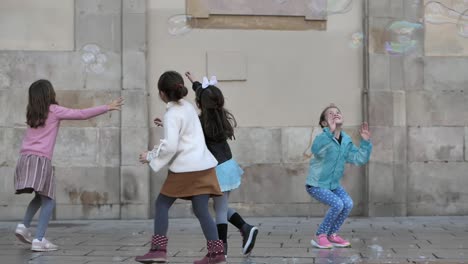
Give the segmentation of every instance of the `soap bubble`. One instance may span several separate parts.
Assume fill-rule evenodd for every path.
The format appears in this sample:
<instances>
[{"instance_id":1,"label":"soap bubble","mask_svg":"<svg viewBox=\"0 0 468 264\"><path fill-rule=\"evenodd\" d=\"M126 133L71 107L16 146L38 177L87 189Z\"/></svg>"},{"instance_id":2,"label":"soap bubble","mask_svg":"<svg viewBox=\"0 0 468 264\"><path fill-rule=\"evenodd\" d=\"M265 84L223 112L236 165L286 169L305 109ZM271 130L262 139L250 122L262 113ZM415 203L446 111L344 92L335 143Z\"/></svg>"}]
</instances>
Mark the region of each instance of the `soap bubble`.
<instances>
[{"instance_id":1,"label":"soap bubble","mask_svg":"<svg viewBox=\"0 0 468 264\"><path fill-rule=\"evenodd\" d=\"M359 32L358 32L351 34L351 39L349 45L352 48L359 48L363 43L363 37L364 39L363 33Z\"/></svg>"},{"instance_id":2,"label":"soap bubble","mask_svg":"<svg viewBox=\"0 0 468 264\"><path fill-rule=\"evenodd\" d=\"M174 15L169 18L167 22L168 29L168 33L175 36L185 35L191 31L196 22L196 21L193 17L186 15Z\"/></svg>"},{"instance_id":3,"label":"soap bubble","mask_svg":"<svg viewBox=\"0 0 468 264\"><path fill-rule=\"evenodd\" d=\"M423 26L419 23L414 23L406 21L395 21L388 26L385 31L385 49L388 54L406 54L416 50L419 43L418 38L418 34L422 34L422 30Z\"/></svg>"},{"instance_id":4,"label":"soap bubble","mask_svg":"<svg viewBox=\"0 0 468 264\"><path fill-rule=\"evenodd\" d=\"M87 72L91 72L96 74L100 74L106 71L105 65L107 61L107 55L103 53L102 49L96 44L86 44L81 50L82 54L81 55L81 59L84 64L85 64L86 70Z\"/></svg>"}]
</instances>

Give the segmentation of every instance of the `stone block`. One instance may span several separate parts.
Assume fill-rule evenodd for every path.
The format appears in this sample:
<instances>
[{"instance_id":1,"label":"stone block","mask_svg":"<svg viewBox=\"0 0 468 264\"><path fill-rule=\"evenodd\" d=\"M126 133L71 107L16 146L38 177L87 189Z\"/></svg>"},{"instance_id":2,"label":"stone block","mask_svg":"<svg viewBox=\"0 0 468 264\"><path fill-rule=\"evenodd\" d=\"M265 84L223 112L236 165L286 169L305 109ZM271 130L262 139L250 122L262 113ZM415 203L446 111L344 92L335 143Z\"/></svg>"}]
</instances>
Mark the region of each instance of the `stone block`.
<instances>
[{"instance_id":1,"label":"stone block","mask_svg":"<svg viewBox=\"0 0 468 264\"><path fill-rule=\"evenodd\" d=\"M27 208L27 204L23 204L25 205L1 205L0 208L0 213L2 221L21 221L24 217ZM2 260L3 258L5 256L2 256ZM31 198L32 200L32 195Z\"/></svg>"},{"instance_id":2,"label":"stone block","mask_svg":"<svg viewBox=\"0 0 468 264\"><path fill-rule=\"evenodd\" d=\"M424 60L424 88L430 90L438 91L447 90L465 90L468 85L468 77L464 71L468 66L468 58L462 57L425 57Z\"/></svg>"},{"instance_id":3,"label":"stone block","mask_svg":"<svg viewBox=\"0 0 468 264\"><path fill-rule=\"evenodd\" d=\"M146 33L146 13L123 13L123 50L134 51L139 51L145 53L147 44ZM129 1L124 1L125 3Z\"/></svg>"},{"instance_id":4,"label":"stone block","mask_svg":"<svg viewBox=\"0 0 468 264\"><path fill-rule=\"evenodd\" d=\"M392 19L388 18L374 17L370 17L369 20L369 52L372 54L380 54L384 55L386 53L385 46L385 33L386 29L392 21ZM382 70L387 73L388 77L388 68L386 68ZM372 68L372 63L371 66Z\"/></svg>"},{"instance_id":5,"label":"stone block","mask_svg":"<svg viewBox=\"0 0 468 264\"><path fill-rule=\"evenodd\" d=\"M369 1L369 15L372 17L379 17L388 18L399 19L403 17L403 0L376 0L374 1Z\"/></svg>"},{"instance_id":6,"label":"stone block","mask_svg":"<svg viewBox=\"0 0 468 264\"><path fill-rule=\"evenodd\" d=\"M80 50L85 45L91 43L97 44L103 48L106 51L121 52L121 14L89 14L77 12L75 20L75 43L76 49ZM117 1L120 5L120 1Z\"/></svg>"},{"instance_id":7,"label":"stone block","mask_svg":"<svg viewBox=\"0 0 468 264\"><path fill-rule=\"evenodd\" d=\"M468 196L465 189L468 183L468 178L465 176L468 169L468 163L460 162L450 162L446 163L434 162L427 163L417 162L413 162L409 164L408 183L408 215L462 215L468 213Z\"/></svg>"},{"instance_id":8,"label":"stone block","mask_svg":"<svg viewBox=\"0 0 468 264\"><path fill-rule=\"evenodd\" d=\"M393 162L394 158L394 143L393 145L394 129L391 127L376 127L372 126L370 129L372 134L372 138L373 148L371 156L371 160L374 162L382 162L389 163Z\"/></svg>"},{"instance_id":9,"label":"stone block","mask_svg":"<svg viewBox=\"0 0 468 264\"><path fill-rule=\"evenodd\" d=\"M390 5L391 0L377 0L373 1L369 1L369 15L372 17L386 17L389 15Z\"/></svg>"},{"instance_id":10,"label":"stone block","mask_svg":"<svg viewBox=\"0 0 468 264\"><path fill-rule=\"evenodd\" d=\"M121 149L120 134L120 128L102 128L98 130L97 163L99 166L108 167L116 167L120 166Z\"/></svg>"},{"instance_id":11,"label":"stone block","mask_svg":"<svg viewBox=\"0 0 468 264\"><path fill-rule=\"evenodd\" d=\"M121 133L121 148L122 152L121 163L122 166L135 165L140 165L139 158L139 154L149 149L148 142L148 128L122 128Z\"/></svg>"},{"instance_id":12,"label":"stone block","mask_svg":"<svg viewBox=\"0 0 468 264\"><path fill-rule=\"evenodd\" d=\"M13 54L17 53L13 51L3 51L1 52L0 53L0 90L6 90L10 89L13 79L11 75L9 74L11 70L10 63L9 59L10 60Z\"/></svg>"},{"instance_id":13,"label":"stone block","mask_svg":"<svg viewBox=\"0 0 468 264\"><path fill-rule=\"evenodd\" d=\"M389 14L390 17L396 19L402 19L406 10L404 9L408 7L403 3L408 1L403 0L391 0L389 1L388 1L390 5Z\"/></svg>"},{"instance_id":14,"label":"stone block","mask_svg":"<svg viewBox=\"0 0 468 264\"><path fill-rule=\"evenodd\" d=\"M432 125L437 126L463 126L468 125L468 95L463 91L448 91L446 92L438 92L432 93L431 113L432 119Z\"/></svg>"},{"instance_id":15,"label":"stone block","mask_svg":"<svg viewBox=\"0 0 468 264\"><path fill-rule=\"evenodd\" d=\"M5 126L12 127L26 127L26 110L28 103L28 89L11 89L6 94L7 97L5 106L5 116L6 114L5 122Z\"/></svg>"},{"instance_id":16,"label":"stone block","mask_svg":"<svg viewBox=\"0 0 468 264\"><path fill-rule=\"evenodd\" d=\"M377 162L373 162L373 161L369 163L368 189L369 191L369 200L370 206L376 203L393 203L394 195L395 195L394 190L393 163Z\"/></svg>"},{"instance_id":17,"label":"stone block","mask_svg":"<svg viewBox=\"0 0 468 264\"><path fill-rule=\"evenodd\" d=\"M389 56L384 54L370 54L369 59L369 79L370 85L369 89L372 91L379 90L390 90L390 65Z\"/></svg>"},{"instance_id":18,"label":"stone block","mask_svg":"<svg viewBox=\"0 0 468 264\"><path fill-rule=\"evenodd\" d=\"M9 90L4 90L0 89L0 128L6 127L11 125L11 118L10 114L9 101L13 99L9 97L11 93L10 92ZM25 111L26 105L23 110L24 113Z\"/></svg>"},{"instance_id":19,"label":"stone block","mask_svg":"<svg viewBox=\"0 0 468 264\"><path fill-rule=\"evenodd\" d=\"M122 111L122 127L141 128L148 128L149 126L148 111L148 107L147 103L148 99L147 93L143 90L122 90L122 95L125 99L125 105Z\"/></svg>"},{"instance_id":20,"label":"stone block","mask_svg":"<svg viewBox=\"0 0 468 264\"><path fill-rule=\"evenodd\" d=\"M404 90L404 74L405 76L403 65L404 57L400 56L389 56L388 61L389 59L389 85L390 89L395 91Z\"/></svg>"},{"instance_id":21,"label":"stone block","mask_svg":"<svg viewBox=\"0 0 468 264\"><path fill-rule=\"evenodd\" d=\"M75 11L77 15L98 14L120 14L121 10L121 1L111 0L76 0L75 3ZM122 1L126 2L127 0Z\"/></svg>"},{"instance_id":22,"label":"stone block","mask_svg":"<svg viewBox=\"0 0 468 264\"><path fill-rule=\"evenodd\" d=\"M424 9L423 4L424 6L424 0L408 1L403 0L403 7L404 19L408 21L420 21L420 20L424 15Z\"/></svg>"},{"instance_id":23,"label":"stone block","mask_svg":"<svg viewBox=\"0 0 468 264\"><path fill-rule=\"evenodd\" d=\"M236 140L229 142L235 159L240 163L248 164L257 163L277 163L281 162L282 151L281 140L281 129L277 128L237 128L236 133Z\"/></svg>"},{"instance_id":24,"label":"stone block","mask_svg":"<svg viewBox=\"0 0 468 264\"><path fill-rule=\"evenodd\" d=\"M72 91L68 90L66 91L57 91L57 100L61 106L74 109L83 109L101 105L108 105L111 101L120 97L120 92L114 91ZM60 123L61 127L120 127L120 111L110 111L102 115L85 120L65 120Z\"/></svg>"},{"instance_id":25,"label":"stone block","mask_svg":"<svg viewBox=\"0 0 468 264\"><path fill-rule=\"evenodd\" d=\"M122 69L122 58L120 52L114 52L103 49L101 52L101 54L105 55L105 61L106 62L102 63L103 69L96 71L89 65L85 67L86 69L83 73L85 78L84 83L84 88L90 90L105 90L120 91L122 87L121 81Z\"/></svg>"},{"instance_id":26,"label":"stone block","mask_svg":"<svg viewBox=\"0 0 468 264\"><path fill-rule=\"evenodd\" d=\"M370 202L369 204L368 215L371 217L384 217L395 216L394 208L394 204L393 203L387 204L389 203L378 203Z\"/></svg>"},{"instance_id":27,"label":"stone block","mask_svg":"<svg viewBox=\"0 0 468 264\"><path fill-rule=\"evenodd\" d=\"M7 139L5 135L7 134L8 128L0 126L0 145L4 151L1 151L0 154L0 167L7 166L7 156L6 154L7 144L9 144L9 140Z\"/></svg>"},{"instance_id":28,"label":"stone block","mask_svg":"<svg viewBox=\"0 0 468 264\"><path fill-rule=\"evenodd\" d=\"M19 153L24 135L27 128L4 128L3 131L4 160L0 161L0 165L11 167L15 167L19 156Z\"/></svg>"},{"instance_id":29,"label":"stone block","mask_svg":"<svg viewBox=\"0 0 468 264\"><path fill-rule=\"evenodd\" d=\"M120 201L124 204L144 204L148 205L149 201L150 184L149 173L150 168L146 165L142 165L138 166L121 166L121 179L120 177L121 184L121 194Z\"/></svg>"},{"instance_id":30,"label":"stone block","mask_svg":"<svg viewBox=\"0 0 468 264\"><path fill-rule=\"evenodd\" d=\"M281 134L282 156L282 162L289 163L301 163L308 162L309 158L303 154L310 154L310 150L313 139L319 129L312 128L308 127L286 127L281 129Z\"/></svg>"},{"instance_id":31,"label":"stone block","mask_svg":"<svg viewBox=\"0 0 468 264\"><path fill-rule=\"evenodd\" d=\"M393 161L397 164L402 164L406 163L407 159L408 137L407 128L405 127L393 127ZM372 142L375 143L375 141Z\"/></svg>"},{"instance_id":32,"label":"stone block","mask_svg":"<svg viewBox=\"0 0 468 264\"><path fill-rule=\"evenodd\" d=\"M121 214L120 219L133 219L131 220L138 219L149 219L150 217L149 211L152 204L148 204L122 204L121 207Z\"/></svg>"},{"instance_id":33,"label":"stone block","mask_svg":"<svg viewBox=\"0 0 468 264\"><path fill-rule=\"evenodd\" d=\"M147 1L145 0L124 0L123 3L123 11L125 15L125 13L136 14L142 14L146 13L146 9Z\"/></svg>"},{"instance_id":34,"label":"stone block","mask_svg":"<svg viewBox=\"0 0 468 264\"><path fill-rule=\"evenodd\" d=\"M7 75L16 77L11 79L10 89L21 89L26 91L25 96L27 96L27 92L31 83L39 79L46 79L50 80L55 90L78 90L84 88L84 74L85 68L81 58L81 54L76 52L48 52L31 51L27 52L10 52L4 55L5 63L9 64Z\"/></svg>"},{"instance_id":35,"label":"stone block","mask_svg":"<svg viewBox=\"0 0 468 264\"><path fill-rule=\"evenodd\" d=\"M56 220L69 220L92 219L101 220L108 219L120 219L120 204L90 205L85 205L63 204L57 204L55 211L56 211Z\"/></svg>"},{"instance_id":36,"label":"stone block","mask_svg":"<svg viewBox=\"0 0 468 264\"><path fill-rule=\"evenodd\" d=\"M125 50L123 53L123 89L140 89L146 92L146 56L144 52L140 51L133 51Z\"/></svg>"},{"instance_id":37,"label":"stone block","mask_svg":"<svg viewBox=\"0 0 468 264\"><path fill-rule=\"evenodd\" d=\"M399 195L394 195L394 200L395 204L406 204L407 198L407 189L408 167L406 163L401 163L397 164L393 164L393 168L394 188L394 193ZM405 214L401 216L406 216Z\"/></svg>"},{"instance_id":38,"label":"stone block","mask_svg":"<svg viewBox=\"0 0 468 264\"><path fill-rule=\"evenodd\" d=\"M58 134L53 159L56 166L84 166L82 167L91 166L96 166L98 147L98 129L94 128L75 128L63 127Z\"/></svg>"},{"instance_id":39,"label":"stone block","mask_svg":"<svg viewBox=\"0 0 468 264\"><path fill-rule=\"evenodd\" d=\"M393 93L384 91L371 91L369 94L369 114L370 112L369 123L373 126L393 126L394 122L394 112Z\"/></svg>"},{"instance_id":40,"label":"stone block","mask_svg":"<svg viewBox=\"0 0 468 264\"><path fill-rule=\"evenodd\" d=\"M418 128L410 126L408 134L408 161L464 161L464 128L460 127L424 127Z\"/></svg>"},{"instance_id":41,"label":"stone block","mask_svg":"<svg viewBox=\"0 0 468 264\"><path fill-rule=\"evenodd\" d=\"M465 143L464 141L465 145L464 143L465 148L464 146L465 154L464 152L465 156L465 161L468 161L468 148L465 146L468 146L468 129L466 126L465 129L465 139L464 137Z\"/></svg>"},{"instance_id":42,"label":"stone block","mask_svg":"<svg viewBox=\"0 0 468 264\"><path fill-rule=\"evenodd\" d=\"M406 94L405 92L400 90L401 91L394 91L393 94L393 126L397 127L401 127L406 126Z\"/></svg>"},{"instance_id":43,"label":"stone block","mask_svg":"<svg viewBox=\"0 0 468 264\"><path fill-rule=\"evenodd\" d=\"M120 167L69 167L55 167L56 183L56 195L57 203L60 204L86 206L100 206L116 204L120 202Z\"/></svg>"},{"instance_id":44,"label":"stone block","mask_svg":"<svg viewBox=\"0 0 468 264\"><path fill-rule=\"evenodd\" d=\"M422 91L410 91L406 93L407 103L407 124L410 126L432 126L432 112L433 102L431 93Z\"/></svg>"},{"instance_id":45,"label":"stone block","mask_svg":"<svg viewBox=\"0 0 468 264\"><path fill-rule=\"evenodd\" d=\"M424 63L423 59L417 56L404 56L403 59L404 82L405 90L420 90L424 89Z\"/></svg>"},{"instance_id":46,"label":"stone block","mask_svg":"<svg viewBox=\"0 0 468 264\"><path fill-rule=\"evenodd\" d=\"M468 113L467 94L461 91L455 91L433 92L426 91L424 92L412 92L408 93L408 125L429 126L464 126L468 124Z\"/></svg>"},{"instance_id":47,"label":"stone block","mask_svg":"<svg viewBox=\"0 0 468 264\"><path fill-rule=\"evenodd\" d=\"M241 188L231 197L231 202L254 203L282 203L286 202L291 203L310 202L311 200L305 189L305 181L308 171L308 164L254 164L243 167L245 172L243 176ZM266 191L268 190L276 190L274 191Z\"/></svg>"}]
</instances>

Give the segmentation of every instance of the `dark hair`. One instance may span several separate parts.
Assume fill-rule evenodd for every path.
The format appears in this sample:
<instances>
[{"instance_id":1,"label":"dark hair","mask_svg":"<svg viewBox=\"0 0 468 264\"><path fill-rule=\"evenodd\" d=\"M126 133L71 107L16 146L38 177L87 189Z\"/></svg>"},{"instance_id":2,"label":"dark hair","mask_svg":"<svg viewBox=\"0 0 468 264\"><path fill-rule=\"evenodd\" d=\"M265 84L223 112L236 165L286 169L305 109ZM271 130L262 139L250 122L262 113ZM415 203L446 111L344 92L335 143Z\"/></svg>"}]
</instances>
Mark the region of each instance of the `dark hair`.
<instances>
[{"instance_id":1,"label":"dark hair","mask_svg":"<svg viewBox=\"0 0 468 264\"><path fill-rule=\"evenodd\" d=\"M336 108L337 109L341 112L341 110L336 106L337 105L331 104L325 108L322 112L320 116L319 122L319 126L320 124L321 128L324 128L324 125L323 127L322 122L327 121L325 114L326 114L326 111L332 108Z\"/></svg>"},{"instance_id":2,"label":"dark hair","mask_svg":"<svg viewBox=\"0 0 468 264\"><path fill-rule=\"evenodd\" d=\"M27 120L27 124L32 128L36 128L44 126L48 116L50 104L58 104L55 98L55 92L52 85L50 81L42 79L32 83L29 89L29 98L27 108L27 112L26 116Z\"/></svg>"},{"instance_id":3,"label":"dark hair","mask_svg":"<svg viewBox=\"0 0 468 264\"><path fill-rule=\"evenodd\" d=\"M184 81L182 77L178 72L174 71L167 71L160 76L158 83L158 90L164 93L169 101L178 101L184 97L188 94L188 90L184 85Z\"/></svg>"},{"instance_id":4,"label":"dark hair","mask_svg":"<svg viewBox=\"0 0 468 264\"><path fill-rule=\"evenodd\" d=\"M229 139L235 139L234 134L234 128L238 125L233 115L229 111L224 108L224 97L220 89L215 86L211 85L206 88L198 88L196 91L196 100L197 106L201 109L200 118L204 133L206 138L216 141L221 141Z\"/></svg>"}]
</instances>

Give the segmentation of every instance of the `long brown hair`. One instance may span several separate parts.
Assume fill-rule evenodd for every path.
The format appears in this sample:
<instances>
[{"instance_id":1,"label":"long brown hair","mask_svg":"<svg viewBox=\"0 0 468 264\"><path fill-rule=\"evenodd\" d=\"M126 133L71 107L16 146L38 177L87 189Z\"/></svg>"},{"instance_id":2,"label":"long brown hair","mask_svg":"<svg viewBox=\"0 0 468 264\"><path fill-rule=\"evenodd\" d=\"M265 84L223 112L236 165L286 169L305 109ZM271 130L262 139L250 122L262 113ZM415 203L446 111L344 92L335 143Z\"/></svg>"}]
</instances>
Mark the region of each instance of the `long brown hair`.
<instances>
[{"instance_id":1,"label":"long brown hair","mask_svg":"<svg viewBox=\"0 0 468 264\"><path fill-rule=\"evenodd\" d=\"M196 103L201 110L200 119L204 133L207 139L215 141L221 141L229 139L235 139L234 132L234 128L238 125L233 115L228 110L224 108L224 97L220 89L215 86L211 85L206 88L199 88L196 92Z\"/></svg>"},{"instance_id":2,"label":"long brown hair","mask_svg":"<svg viewBox=\"0 0 468 264\"><path fill-rule=\"evenodd\" d=\"M26 116L27 120L27 124L32 128L36 128L44 126L48 116L50 104L58 104L55 98L55 92L52 85L50 81L42 79L32 83L29 89L29 97Z\"/></svg>"}]
</instances>

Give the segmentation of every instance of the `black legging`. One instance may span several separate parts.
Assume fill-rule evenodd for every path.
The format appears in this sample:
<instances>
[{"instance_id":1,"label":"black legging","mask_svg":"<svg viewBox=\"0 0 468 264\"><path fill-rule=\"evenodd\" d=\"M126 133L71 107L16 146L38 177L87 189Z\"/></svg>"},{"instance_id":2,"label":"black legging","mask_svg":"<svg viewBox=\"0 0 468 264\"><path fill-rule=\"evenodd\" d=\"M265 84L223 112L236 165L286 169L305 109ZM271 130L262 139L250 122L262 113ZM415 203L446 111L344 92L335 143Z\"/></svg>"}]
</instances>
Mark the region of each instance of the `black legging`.
<instances>
[{"instance_id":1,"label":"black legging","mask_svg":"<svg viewBox=\"0 0 468 264\"><path fill-rule=\"evenodd\" d=\"M207 194L205 195L198 195L191 198L193 210L195 215L199 221L205 237L208 240L219 240L216 225L211 216L208 209L208 201L211 196ZM166 236L168 229L168 213L170 208L177 198L170 197L160 194L156 200L155 205L154 232L155 235L161 235Z\"/></svg>"}]
</instances>

